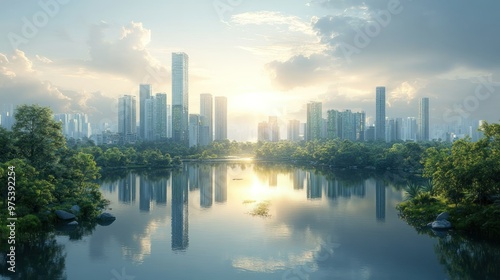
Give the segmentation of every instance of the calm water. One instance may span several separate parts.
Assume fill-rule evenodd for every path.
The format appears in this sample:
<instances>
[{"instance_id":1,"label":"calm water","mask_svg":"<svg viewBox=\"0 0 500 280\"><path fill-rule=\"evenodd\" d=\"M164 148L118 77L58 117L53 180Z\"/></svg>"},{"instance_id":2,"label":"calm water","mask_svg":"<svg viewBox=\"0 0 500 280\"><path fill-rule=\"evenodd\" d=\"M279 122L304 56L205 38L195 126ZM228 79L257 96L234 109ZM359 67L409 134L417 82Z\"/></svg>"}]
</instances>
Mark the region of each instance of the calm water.
<instances>
[{"instance_id":1,"label":"calm water","mask_svg":"<svg viewBox=\"0 0 500 280\"><path fill-rule=\"evenodd\" d=\"M103 179L101 190L111 202L109 211L118 218L109 226L98 225L90 232L74 235L62 229L55 238L55 242L35 249L31 254L39 254L48 261L43 269L58 270L69 279L298 279L454 279L461 277L476 279L497 276L498 248L492 246L449 237L441 239L424 234L420 235L398 217L395 207L403 198L403 192L386 180L354 173L322 175L313 171L293 168L248 164L188 164L181 171L150 174L133 172ZM259 208L268 211L267 215L251 215Z\"/></svg>"}]
</instances>

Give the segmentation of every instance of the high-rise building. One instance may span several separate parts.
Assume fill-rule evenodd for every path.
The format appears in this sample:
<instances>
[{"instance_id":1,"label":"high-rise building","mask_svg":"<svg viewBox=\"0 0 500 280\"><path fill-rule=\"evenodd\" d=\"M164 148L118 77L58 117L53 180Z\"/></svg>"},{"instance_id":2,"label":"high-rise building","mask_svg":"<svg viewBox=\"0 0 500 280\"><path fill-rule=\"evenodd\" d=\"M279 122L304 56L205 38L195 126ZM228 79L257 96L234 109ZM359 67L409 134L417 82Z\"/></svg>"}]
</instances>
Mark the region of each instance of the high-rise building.
<instances>
[{"instance_id":1,"label":"high-rise building","mask_svg":"<svg viewBox=\"0 0 500 280\"><path fill-rule=\"evenodd\" d=\"M63 135L67 138L80 139L85 138L89 138L92 133L91 125L89 122L87 114L78 113L70 114L63 113L61 114L55 114L54 117L55 120L61 123Z\"/></svg>"},{"instance_id":2,"label":"high-rise building","mask_svg":"<svg viewBox=\"0 0 500 280\"><path fill-rule=\"evenodd\" d=\"M200 129L200 123L201 123L199 114L190 114L189 117L189 137L188 141L189 147L191 147L199 145L199 141L200 137L199 135Z\"/></svg>"},{"instance_id":3,"label":"high-rise building","mask_svg":"<svg viewBox=\"0 0 500 280\"><path fill-rule=\"evenodd\" d=\"M227 138L227 98L223 96L216 96L215 99L215 117L214 123L215 131L215 135L214 139L217 140L226 140Z\"/></svg>"},{"instance_id":4,"label":"high-rise building","mask_svg":"<svg viewBox=\"0 0 500 280\"><path fill-rule=\"evenodd\" d=\"M163 139L167 139L168 124L167 101L167 93L157 93L155 99L155 108L154 123L153 121L154 127L154 139L156 140Z\"/></svg>"},{"instance_id":5,"label":"high-rise building","mask_svg":"<svg viewBox=\"0 0 500 280\"><path fill-rule=\"evenodd\" d=\"M385 91L386 91L385 87L377 87L376 90L376 113L375 130L375 134L376 140L386 141L385 140L386 132L386 128L385 124L386 120L386 112L385 95Z\"/></svg>"},{"instance_id":6,"label":"high-rise building","mask_svg":"<svg viewBox=\"0 0 500 280\"><path fill-rule=\"evenodd\" d=\"M188 97L189 93L188 88L188 55L185 53L172 53L172 137L174 141L188 143L188 118L189 110L188 103L189 101Z\"/></svg>"},{"instance_id":7,"label":"high-rise building","mask_svg":"<svg viewBox=\"0 0 500 280\"><path fill-rule=\"evenodd\" d=\"M306 136L306 140L309 141L321 138L322 122L322 102L311 102L307 104L307 115Z\"/></svg>"},{"instance_id":8,"label":"high-rise building","mask_svg":"<svg viewBox=\"0 0 500 280\"><path fill-rule=\"evenodd\" d=\"M213 140L213 99L211 94L205 93L207 94L201 94L200 97L200 114L202 118L202 119L201 125L208 128L207 135L203 135L203 137L207 139L208 143L207 144L212 142Z\"/></svg>"},{"instance_id":9,"label":"high-rise building","mask_svg":"<svg viewBox=\"0 0 500 280\"><path fill-rule=\"evenodd\" d=\"M167 138L167 95L164 93L157 93L155 97L144 100L144 118L143 127L144 134L143 139L150 141L163 139Z\"/></svg>"},{"instance_id":10,"label":"high-rise building","mask_svg":"<svg viewBox=\"0 0 500 280\"><path fill-rule=\"evenodd\" d=\"M273 142L278 142L280 139L280 130L277 116L269 116L269 120L268 122L270 141Z\"/></svg>"},{"instance_id":11,"label":"high-rise building","mask_svg":"<svg viewBox=\"0 0 500 280\"><path fill-rule=\"evenodd\" d=\"M136 97L129 95L125 95L119 98L118 107L118 132L121 137L123 142L134 142L136 139Z\"/></svg>"},{"instance_id":12,"label":"high-rise building","mask_svg":"<svg viewBox=\"0 0 500 280\"><path fill-rule=\"evenodd\" d=\"M268 122L262 122L258 123L258 141L270 141L269 125Z\"/></svg>"},{"instance_id":13,"label":"high-rise building","mask_svg":"<svg viewBox=\"0 0 500 280\"><path fill-rule=\"evenodd\" d=\"M146 125L146 115L145 117L146 111L146 100L150 99L152 96L151 84L140 84L139 91L140 97L139 95L140 101L139 107L140 111L140 122L139 129L140 129L139 136L143 139L147 138L146 137L146 131L145 133Z\"/></svg>"},{"instance_id":14,"label":"high-rise building","mask_svg":"<svg viewBox=\"0 0 500 280\"><path fill-rule=\"evenodd\" d=\"M287 130L287 140L295 142L300 140L300 121L298 120L289 120Z\"/></svg>"},{"instance_id":15,"label":"high-rise building","mask_svg":"<svg viewBox=\"0 0 500 280\"><path fill-rule=\"evenodd\" d=\"M430 140L429 129L429 98L424 97L420 99L419 106L418 128L418 140L423 141L428 141Z\"/></svg>"},{"instance_id":16,"label":"high-rise building","mask_svg":"<svg viewBox=\"0 0 500 280\"><path fill-rule=\"evenodd\" d=\"M354 112L354 113L350 110L346 110L342 112L334 110L328 110L327 127L327 138L332 139L336 138L354 141L358 140L360 141L364 141L365 121L365 112Z\"/></svg>"},{"instance_id":17,"label":"high-rise building","mask_svg":"<svg viewBox=\"0 0 500 280\"><path fill-rule=\"evenodd\" d=\"M0 113L0 125L4 128L8 130L11 130L12 126L13 126L15 121L14 114L14 108L13 104L3 104L2 106L2 110Z\"/></svg>"}]
</instances>

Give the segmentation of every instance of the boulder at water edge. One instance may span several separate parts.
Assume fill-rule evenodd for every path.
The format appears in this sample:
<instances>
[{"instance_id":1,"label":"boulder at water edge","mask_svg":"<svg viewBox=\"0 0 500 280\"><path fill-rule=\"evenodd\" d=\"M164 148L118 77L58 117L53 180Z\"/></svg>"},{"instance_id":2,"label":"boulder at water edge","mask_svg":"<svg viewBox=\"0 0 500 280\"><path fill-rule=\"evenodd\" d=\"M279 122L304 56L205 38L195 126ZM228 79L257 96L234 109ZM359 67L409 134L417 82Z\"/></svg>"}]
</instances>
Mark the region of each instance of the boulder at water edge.
<instances>
[{"instance_id":1,"label":"boulder at water edge","mask_svg":"<svg viewBox=\"0 0 500 280\"><path fill-rule=\"evenodd\" d=\"M101 214L97 217L98 220L109 221L113 221L117 218L115 216L109 213L105 212Z\"/></svg>"},{"instance_id":2,"label":"boulder at water edge","mask_svg":"<svg viewBox=\"0 0 500 280\"><path fill-rule=\"evenodd\" d=\"M451 227L451 223L449 221L445 220L439 220L432 222L432 226L431 224L432 229L439 229L437 230L444 229L450 229Z\"/></svg>"},{"instance_id":3,"label":"boulder at water edge","mask_svg":"<svg viewBox=\"0 0 500 280\"><path fill-rule=\"evenodd\" d=\"M74 219L77 217L74 214L67 212L63 210L56 210L55 213L59 219L65 220L69 220Z\"/></svg>"},{"instance_id":4,"label":"boulder at water edge","mask_svg":"<svg viewBox=\"0 0 500 280\"><path fill-rule=\"evenodd\" d=\"M74 226L78 225L78 222L77 221L73 221L67 224L69 226Z\"/></svg>"},{"instance_id":5,"label":"boulder at water edge","mask_svg":"<svg viewBox=\"0 0 500 280\"><path fill-rule=\"evenodd\" d=\"M78 214L80 211L80 207L77 205L73 205L70 210L75 214Z\"/></svg>"}]
</instances>

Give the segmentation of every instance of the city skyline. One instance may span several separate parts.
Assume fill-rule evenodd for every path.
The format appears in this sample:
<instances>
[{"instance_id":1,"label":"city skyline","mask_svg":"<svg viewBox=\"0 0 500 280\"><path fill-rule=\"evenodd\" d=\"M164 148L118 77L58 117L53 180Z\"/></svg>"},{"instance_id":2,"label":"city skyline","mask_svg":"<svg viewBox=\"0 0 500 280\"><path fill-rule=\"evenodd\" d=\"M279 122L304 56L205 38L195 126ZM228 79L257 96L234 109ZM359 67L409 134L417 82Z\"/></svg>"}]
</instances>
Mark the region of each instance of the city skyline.
<instances>
[{"instance_id":1,"label":"city skyline","mask_svg":"<svg viewBox=\"0 0 500 280\"><path fill-rule=\"evenodd\" d=\"M34 103L51 107L54 113L84 113L97 128L115 121L118 109L118 98L125 94L137 96L137 102L141 104L139 84L151 84L153 91L166 93L169 100L172 96L172 53L183 52L190 56L189 94L196 96L209 91L214 96L226 96L232 102L228 109L228 139L242 141L258 139L256 123L267 120L268 116L277 116L280 127L285 127L288 121L294 119L305 122L308 101L320 101L325 109L365 111L368 124L373 124L376 116L373 88L380 84L386 87L386 116L390 118L419 117L418 102L425 96L432 100L429 115L432 136L435 125L454 126L474 120L496 122L500 119L495 106L500 103L499 86L500 74L499 39L490 37L500 26L494 12L498 3L481 3L450 9L450 4L430 1L390 1L375 0L368 3L352 0L290 1L279 0L272 3L249 1L236 1L220 6L218 1L202 3L192 0L179 3L127 3L116 13L112 2L106 3L91 0L83 2L48 0L45 1L6 4L0 13L2 24L0 30L6 40L0 41L0 104L17 104ZM200 99L191 97L185 104L191 113L198 113ZM187 115L183 120L187 127Z\"/></svg>"}]
</instances>

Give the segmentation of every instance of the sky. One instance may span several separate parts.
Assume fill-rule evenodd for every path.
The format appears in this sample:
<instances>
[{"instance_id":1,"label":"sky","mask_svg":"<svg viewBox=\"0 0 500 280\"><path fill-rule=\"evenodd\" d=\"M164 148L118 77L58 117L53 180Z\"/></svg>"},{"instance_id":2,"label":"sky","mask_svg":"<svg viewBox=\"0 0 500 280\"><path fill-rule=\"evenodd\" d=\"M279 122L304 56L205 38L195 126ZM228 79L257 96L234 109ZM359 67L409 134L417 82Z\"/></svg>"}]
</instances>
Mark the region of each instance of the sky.
<instances>
[{"instance_id":1,"label":"sky","mask_svg":"<svg viewBox=\"0 0 500 280\"><path fill-rule=\"evenodd\" d=\"M171 104L171 53L180 51L189 54L189 113L199 113L199 94L204 93L228 97L228 137L232 140L256 140L258 122L267 120L269 116L278 116L284 137L287 120L293 119L306 120L306 104L311 101L323 101L324 117L328 109L366 111L368 124L374 122L376 86L386 86L386 116L391 117L418 117L418 99L429 96L431 124L456 124L460 119L500 121L500 23L497 13L500 9L499 1L361 0L191 0L177 1L51 0L25 1L2 0L0 14L0 104L15 104L34 103L51 107L55 113L83 112L89 114L91 122L98 124L117 122L117 97L126 94L138 95L140 83L152 83L153 93L165 92Z\"/></svg>"}]
</instances>

